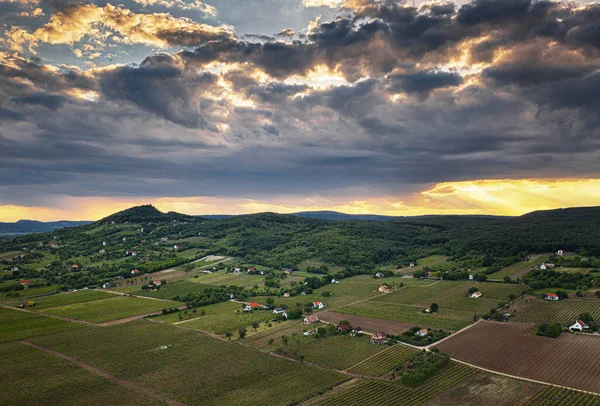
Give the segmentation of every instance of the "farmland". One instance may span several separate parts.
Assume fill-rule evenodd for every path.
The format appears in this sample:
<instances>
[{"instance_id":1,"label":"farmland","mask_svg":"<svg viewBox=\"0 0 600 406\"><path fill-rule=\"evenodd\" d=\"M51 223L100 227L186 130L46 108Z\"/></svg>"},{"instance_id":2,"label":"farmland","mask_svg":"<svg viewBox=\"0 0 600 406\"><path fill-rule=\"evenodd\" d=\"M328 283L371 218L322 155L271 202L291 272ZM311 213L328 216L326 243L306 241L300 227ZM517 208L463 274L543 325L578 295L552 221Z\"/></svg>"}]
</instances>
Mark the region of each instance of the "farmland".
<instances>
[{"instance_id":1,"label":"farmland","mask_svg":"<svg viewBox=\"0 0 600 406\"><path fill-rule=\"evenodd\" d=\"M600 405L600 396L557 387L549 387L541 392L527 403L526 406L535 406L539 405L548 406L578 406L582 405L589 406L596 406Z\"/></svg>"},{"instance_id":2,"label":"farmland","mask_svg":"<svg viewBox=\"0 0 600 406\"><path fill-rule=\"evenodd\" d=\"M199 318L180 324L183 327L187 328L213 332L219 334L224 334L230 331L234 331L242 327L249 327L254 321L263 322L274 319L275 315L271 311L265 310L256 310L252 312L242 312L242 307L241 303L227 302L215 304L202 307L198 309L205 312L205 316L201 318L200 314L196 313ZM178 315L174 314L163 316L158 316L155 320L174 323L179 321ZM190 319L195 318L190 315Z\"/></svg>"},{"instance_id":3,"label":"farmland","mask_svg":"<svg viewBox=\"0 0 600 406\"><path fill-rule=\"evenodd\" d=\"M41 313L86 321L93 323L101 323L152 312L169 307L177 307L182 303L167 301L162 301L122 296L115 296L110 298L43 309L39 311Z\"/></svg>"},{"instance_id":4,"label":"farmland","mask_svg":"<svg viewBox=\"0 0 600 406\"><path fill-rule=\"evenodd\" d=\"M80 324L62 320L58 320L22 311L3 308L0 308L0 342L3 342L22 339L45 334L49 334L62 331L75 329L84 327Z\"/></svg>"},{"instance_id":5,"label":"farmland","mask_svg":"<svg viewBox=\"0 0 600 406\"><path fill-rule=\"evenodd\" d=\"M536 298L529 297L526 299L521 299L515 302L507 311L512 314L512 321L522 322L543 323L558 323L563 324L574 321L580 314L586 312L590 313L595 320L600 320L600 300L590 299L572 299L557 301L548 301Z\"/></svg>"},{"instance_id":6,"label":"farmland","mask_svg":"<svg viewBox=\"0 0 600 406\"><path fill-rule=\"evenodd\" d=\"M197 283L193 283L186 281L177 281L161 286L160 290L148 291L140 291L135 293L135 295L152 297L166 299L172 299L178 296L183 297L189 294L194 294L203 292L208 285L202 285Z\"/></svg>"},{"instance_id":7,"label":"farmland","mask_svg":"<svg viewBox=\"0 0 600 406\"><path fill-rule=\"evenodd\" d=\"M83 329L77 336L61 333L33 339L36 344L64 353L142 387L150 387L178 401L190 404L217 405L227 404L246 405L269 405L288 404L307 399L321 391L346 379L343 375L270 356L251 349L198 334L194 331L142 320L120 325L94 329Z\"/></svg>"},{"instance_id":8,"label":"farmland","mask_svg":"<svg viewBox=\"0 0 600 406\"><path fill-rule=\"evenodd\" d=\"M412 324L368 317L357 316L328 311L318 313L319 320L329 323L338 324L340 321L345 320L349 322L353 327L361 327L364 332L373 333L382 331L388 334L399 334L414 326Z\"/></svg>"},{"instance_id":9,"label":"farmland","mask_svg":"<svg viewBox=\"0 0 600 406\"><path fill-rule=\"evenodd\" d=\"M502 323L481 321L476 325L435 346L452 357L490 370L594 392L600 392L600 382L597 378L600 374L600 364L596 355L600 342L598 337L568 334L563 334L560 338L554 339L527 334L533 325L525 323Z\"/></svg>"},{"instance_id":10,"label":"farmland","mask_svg":"<svg viewBox=\"0 0 600 406\"><path fill-rule=\"evenodd\" d=\"M114 298L114 295L106 292L95 290L80 290L80 291L64 293L53 295L39 297L34 299L35 305L31 310L40 310L40 309L87 302L101 299ZM11 303L12 306L17 306L24 301L22 300L17 302Z\"/></svg>"},{"instance_id":11,"label":"farmland","mask_svg":"<svg viewBox=\"0 0 600 406\"><path fill-rule=\"evenodd\" d=\"M324 395L306 404L309 405L345 406L350 405L380 405L384 406L391 405L415 406L421 404L468 378L477 370L459 363L450 362L450 364L431 378L427 383L415 388L410 388L396 382L388 382L377 380L356 380L353 385L349 385L343 390Z\"/></svg>"},{"instance_id":12,"label":"farmland","mask_svg":"<svg viewBox=\"0 0 600 406\"><path fill-rule=\"evenodd\" d=\"M348 371L376 377L384 375L391 370L402 365L417 354L419 351L412 348L401 344L388 347L372 356L369 358L363 360L347 369Z\"/></svg>"},{"instance_id":13,"label":"farmland","mask_svg":"<svg viewBox=\"0 0 600 406\"><path fill-rule=\"evenodd\" d=\"M138 396L138 394L91 373L66 361L20 343L13 342L0 344L0 356L2 363L0 370L0 378L4 388L0 393L0 404L6 405L93 404L113 404L115 399L119 399L119 405L156 405L164 403Z\"/></svg>"},{"instance_id":14,"label":"farmland","mask_svg":"<svg viewBox=\"0 0 600 406\"><path fill-rule=\"evenodd\" d=\"M548 254L536 254L528 256L525 261L515 263L511 265L507 266L496 272L489 274L488 277L492 279L502 279L507 276L515 278L520 277L541 263L547 260L549 256Z\"/></svg>"},{"instance_id":15,"label":"farmland","mask_svg":"<svg viewBox=\"0 0 600 406\"><path fill-rule=\"evenodd\" d=\"M386 347L370 344L370 337L363 335L358 337L354 337L347 335L338 335L320 338L309 336L298 335L291 338L288 343L281 346L279 351L297 358L303 355L305 360L313 363L320 364L342 370L348 368L356 363L381 351Z\"/></svg>"}]
</instances>

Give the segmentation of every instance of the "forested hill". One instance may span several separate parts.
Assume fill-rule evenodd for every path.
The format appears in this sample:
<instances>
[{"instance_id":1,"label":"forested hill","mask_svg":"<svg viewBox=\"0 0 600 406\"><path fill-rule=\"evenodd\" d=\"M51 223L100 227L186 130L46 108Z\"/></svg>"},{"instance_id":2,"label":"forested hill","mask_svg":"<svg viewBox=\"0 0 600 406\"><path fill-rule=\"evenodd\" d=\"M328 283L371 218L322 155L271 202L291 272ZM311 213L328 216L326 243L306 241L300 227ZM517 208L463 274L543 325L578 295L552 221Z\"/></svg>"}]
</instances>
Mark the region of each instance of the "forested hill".
<instances>
[{"instance_id":1,"label":"forested hill","mask_svg":"<svg viewBox=\"0 0 600 406\"><path fill-rule=\"evenodd\" d=\"M89 221L66 221L64 220L52 222L43 222L31 220L20 220L14 223L6 222L0 222L0 234L22 234L46 232L61 228L78 226L81 225L89 224Z\"/></svg>"},{"instance_id":2,"label":"forested hill","mask_svg":"<svg viewBox=\"0 0 600 406\"><path fill-rule=\"evenodd\" d=\"M515 261L530 253L555 252L560 249L587 255L600 256L600 208L586 208L537 212L515 218L466 216L435 216L377 221L352 220L336 221L267 213L211 219L174 213L162 213L151 206L140 206L116 213L92 224L55 230L51 233L31 234L0 242L0 251L36 250L39 255L41 246L68 262L69 258L90 258L90 262L102 265L102 275L108 276L128 266L136 266L149 271L184 261L173 250L174 241L180 245L179 252L191 249L237 257L248 263L278 268L295 266L307 259L319 260L325 263L354 268L372 268L382 265L405 266L412 260L435 254L447 255L472 267L478 267ZM135 258L125 256L131 249L139 252ZM99 254L104 241L108 241L106 253Z\"/></svg>"}]
</instances>

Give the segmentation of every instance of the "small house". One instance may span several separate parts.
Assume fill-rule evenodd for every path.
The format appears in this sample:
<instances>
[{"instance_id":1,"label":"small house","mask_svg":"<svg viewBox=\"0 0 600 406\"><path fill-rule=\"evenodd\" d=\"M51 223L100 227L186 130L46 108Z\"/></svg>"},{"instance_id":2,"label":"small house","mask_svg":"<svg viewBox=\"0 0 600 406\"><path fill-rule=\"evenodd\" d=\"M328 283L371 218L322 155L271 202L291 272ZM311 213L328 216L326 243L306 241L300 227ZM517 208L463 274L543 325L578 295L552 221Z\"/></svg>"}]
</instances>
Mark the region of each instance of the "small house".
<instances>
[{"instance_id":1,"label":"small house","mask_svg":"<svg viewBox=\"0 0 600 406\"><path fill-rule=\"evenodd\" d=\"M474 278L472 274L469 274L469 280L473 280Z\"/></svg>"},{"instance_id":2,"label":"small house","mask_svg":"<svg viewBox=\"0 0 600 406\"><path fill-rule=\"evenodd\" d=\"M102 245L105 246L107 246L107 241L103 241Z\"/></svg>"},{"instance_id":3,"label":"small house","mask_svg":"<svg viewBox=\"0 0 600 406\"><path fill-rule=\"evenodd\" d=\"M147 240L143 239L141 241L142 244L146 243L146 241Z\"/></svg>"},{"instance_id":4,"label":"small house","mask_svg":"<svg viewBox=\"0 0 600 406\"><path fill-rule=\"evenodd\" d=\"M431 313L431 309L429 306L427 309L426 307L423 311L423 312L428 314Z\"/></svg>"},{"instance_id":5,"label":"small house","mask_svg":"<svg viewBox=\"0 0 600 406\"><path fill-rule=\"evenodd\" d=\"M286 269L283 270L284 274L289 275L293 272L291 270L286 268Z\"/></svg>"},{"instance_id":6,"label":"small house","mask_svg":"<svg viewBox=\"0 0 600 406\"><path fill-rule=\"evenodd\" d=\"M414 262L410 262L409 267L414 267L416 264Z\"/></svg>"},{"instance_id":7,"label":"small house","mask_svg":"<svg viewBox=\"0 0 600 406\"><path fill-rule=\"evenodd\" d=\"M131 254L133 256L137 256L137 252L136 251L132 251Z\"/></svg>"},{"instance_id":8,"label":"small house","mask_svg":"<svg viewBox=\"0 0 600 406\"><path fill-rule=\"evenodd\" d=\"M122 241L125 242L126 241L126 237L123 237Z\"/></svg>"},{"instance_id":9,"label":"small house","mask_svg":"<svg viewBox=\"0 0 600 406\"><path fill-rule=\"evenodd\" d=\"M394 290L388 286L384 284L385 285L381 285L378 289L378 292L383 293L390 293Z\"/></svg>"},{"instance_id":10,"label":"small house","mask_svg":"<svg viewBox=\"0 0 600 406\"><path fill-rule=\"evenodd\" d=\"M103 248L99 250L99 254L100 253L102 254L106 252L105 249L104 250Z\"/></svg>"},{"instance_id":11,"label":"small house","mask_svg":"<svg viewBox=\"0 0 600 406\"><path fill-rule=\"evenodd\" d=\"M78 269L79 267L79 265L77 264L73 264L72 267L74 269Z\"/></svg>"},{"instance_id":12,"label":"small house","mask_svg":"<svg viewBox=\"0 0 600 406\"><path fill-rule=\"evenodd\" d=\"M383 273L381 272L377 272L375 275L376 278L381 278L383 275Z\"/></svg>"},{"instance_id":13,"label":"small house","mask_svg":"<svg viewBox=\"0 0 600 406\"><path fill-rule=\"evenodd\" d=\"M151 284L154 284L154 286L161 286L162 282L161 284L161 281L157 280L155 281L151 281Z\"/></svg>"},{"instance_id":14,"label":"small house","mask_svg":"<svg viewBox=\"0 0 600 406\"><path fill-rule=\"evenodd\" d=\"M290 293L289 292L285 292L283 296L284 298L288 298L290 297Z\"/></svg>"},{"instance_id":15,"label":"small house","mask_svg":"<svg viewBox=\"0 0 600 406\"><path fill-rule=\"evenodd\" d=\"M255 268L251 267L247 269L248 273L255 272Z\"/></svg>"},{"instance_id":16,"label":"small house","mask_svg":"<svg viewBox=\"0 0 600 406\"><path fill-rule=\"evenodd\" d=\"M173 246L174 250L177 250L181 247L177 244L176 244Z\"/></svg>"},{"instance_id":17,"label":"small house","mask_svg":"<svg viewBox=\"0 0 600 406\"><path fill-rule=\"evenodd\" d=\"M476 299L481 297L482 295L483 294L479 291L477 291L473 293L469 296L472 298L476 298Z\"/></svg>"},{"instance_id":18,"label":"small house","mask_svg":"<svg viewBox=\"0 0 600 406\"><path fill-rule=\"evenodd\" d=\"M51 243L51 248L59 248L58 244L54 243L52 245Z\"/></svg>"},{"instance_id":19,"label":"small house","mask_svg":"<svg viewBox=\"0 0 600 406\"><path fill-rule=\"evenodd\" d=\"M557 255L561 256L565 254L567 252L563 250L558 250L557 253Z\"/></svg>"},{"instance_id":20,"label":"small house","mask_svg":"<svg viewBox=\"0 0 600 406\"><path fill-rule=\"evenodd\" d=\"M244 311L251 311L260 307L260 304L257 302L251 302L245 305L247 306L244 307Z\"/></svg>"},{"instance_id":21,"label":"small house","mask_svg":"<svg viewBox=\"0 0 600 406\"><path fill-rule=\"evenodd\" d=\"M331 279L331 284L337 284L340 282L335 279Z\"/></svg>"},{"instance_id":22,"label":"small house","mask_svg":"<svg viewBox=\"0 0 600 406\"><path fill-rule=\"evenodd\" d=\"M338 332L342 332L342 333L351 331L352 329L352 328L349 323L345 323L338 326Z\"/></svg>"},{"instance_id":23,"label":"small house","mask_svg":"<svg viewBox=\"0 0 600 406\"><path fill-rule=\"evenodd\" d=\"M415 333L415 336L422 337L426 337L428 334L428 330L426 329L421 329Z\"/></svg>"},{"instance_id":24,"label":"small house","mask_svg":"<svg viewBox=\"0 0 600 406\"><path fill-rule=\"evenodd\" d=\"M239 268L235 268L233 272L234 275L239 275L241 271L241 269Z\"/></svg>"},{"instance_id":25,"label":"small house","mask_svg":"<svg viewBox=\"0 0 600 406\"><path fill-rule=\"evenodd\" d=\"M545 300L554 301L558 301L559 299L558 295L553 293L546 293L544 294L544 298Z\"/></svg>"},{"instance_id":26,"label":"small house","mask_svg":"<svg viewBox=\"0 0 600 406\"><path fill-rule=\"evenodd\" d=\"M316 301L314 302L313 303L313 308L322 309L326 306L320 301Z\"/></svg>"},{"instance_id":27,"label":"small house","mask_svg":"<svg viewBox=\"0 0 600 406\"><path fill-rule=\"evenodd\" d=\"M285 313L285 309L281 308L278 307L278 308L273 309L273 313L276 314L281 314Z\"/></svg>"},{"instance_id":28,"label":"small house","mask_svg":"<svg viewBox=\"0 0 600 406\"><path fill-rule=\"evenodd\" d=\"M168 237L163 237L161 240L164 242L168 241Z\"/></svg>"},{"instance_id":29,"label":"small house","mask_svg":"<svg viewBox=\"0 0 600 406\"><path fill-rule=\"evenodd\" d=\"M32 282L29 280L20 280L19 283L21 286L26 286L30 284Z\"/></svg>"},{"instance_id":30,"label":"small house","mask_svg":"<svg viewBox=\"0 0 600 406\"><path fill-rule=\"evenodd\" d=\"M134 275L139 274L140 270L139 272L139 269L135 268L133 269L131 269L131 274Z\"/></svg>"},{"instance_id":31,"label":"small house","mask_svg":"<svg viewBox=\"0 0 600 406\"><path fill-rule=\"evenodd\" d=\"M579 331L581 332L585 330L589 329L589 326L582 321L581 320L577 320L573 325L569 326L569 330L572 331Z\"/></svg>"},{"instance_id":32,"label":"small house","mask_svg":"<svg viewBox=\"0 0 600 406\"><path fill-rule=\"evenodd\" d=\"M319 322L319 320L317 316L315 315L310 315L304 318L302 323L305 325L310 325Z\"/></svg>"},{"instance_id":33,"label":"small house","mask_svg":"<svg viewBox=\"0 0 600 406\"><path fill-rule=\"evenodd\" d=\"M305 296L306 294L303 290L300 294L301 296Z\"/></svg>"},{"instance_id":34,"label":"small house","mask_svg":"<svg viewBox=\"0 0 600 406\"><path fill-rule=\"evenodd\" d=\"M387 337L385 333L383 332L377 332L371 336L371 338L370 342L373 344L379 344L384 343L387 339Z\"/></svg>"}]
</instances>

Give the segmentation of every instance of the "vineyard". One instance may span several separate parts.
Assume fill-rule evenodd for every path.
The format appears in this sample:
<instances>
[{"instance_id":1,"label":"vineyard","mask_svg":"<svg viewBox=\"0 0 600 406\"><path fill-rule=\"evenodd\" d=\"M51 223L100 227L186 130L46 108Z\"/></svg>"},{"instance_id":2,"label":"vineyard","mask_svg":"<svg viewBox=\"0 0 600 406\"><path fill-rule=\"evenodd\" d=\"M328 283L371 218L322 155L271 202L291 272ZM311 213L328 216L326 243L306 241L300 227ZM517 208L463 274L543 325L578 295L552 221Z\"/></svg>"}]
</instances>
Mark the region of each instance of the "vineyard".
<instances>
[{"instance_id":1,"label":"vineyard","mask_svg":"<svg viewBox=\"0 0 600 406\"><path fill-rule=\"evenodd\" d=\"M360 362L347 369L349 372L378 377L384 375L391 370L402 365L407 361L416 355L419 351L404 345L399 344L387 348L371 357Z\"/></svg>"},{"instance_id":2,"label":"vineyard","mask_svg":"<svg viewBox=\"0 0 600 406\"><path fill-rule=\"evenodd\" d=\"M35 303L35 307L30 308L30 310L37 310L46 308L62 306L71 304L88 302L101 299L114 298L116 295L105 292L96 290L80 290L80 291L64 293L54 295L44 296L32 299ZM11 303L11 305L17 307L23 300Z\"/></svg>"},{"instance_id":3,"label":"vineyard","mask_svg":"<svg viewBox=\"0 0 600 406\"><path fill-rule=\"evenodd\" d=\"M306 337L301 335L291 338L287 344L280 347L286 354L296 357L303 355L305 360L318 364L331 367L342 370L347 368L385 349L387 347L370 344L370 337L363 335L358 337L354 337L346 335L338 335L320 338L316 338L313 336Z\"/></svg>"},{"instance_id":4,"label":"vineyard","mask_svg":"<svg viewBox=\"0 0 600 406\"><path fill-rule=\"evenodd\" d=\"M52 333L79 328L83 328L82 324L40 316L35 314L23 312L18 310L13 310L4 308L0 308L0 342L23 339L39 335Z\"/></svg>"},{"instance_id":5,"label":"vineyard","mask_svg":"<svg viewBox=\"0 0 600 406\"><path fill-rule=\"evenodd\" d=\"M523 275L528 272L537 265L548 260L550 254L538 254L536 255L532 255L526 259L527 261L515 263L509 266L507 266L496 272L489 274L488 277L492 279L502 279L506 276L510 276L514 278L519 277Z\"/></svg>"},{"instance_id":6,"label":"vineyard","mask_svg":"<svg viewBox=\"0 0 600 406\"><path fill-rule=\"evenodd\" d=\"M342 391L324 395L311 401L307 405L341 406L352 405L379 405L384 406L391 405L414 406L419 405L445 391L471 376L477 370L459 363L451 362L448 366L431 378L424 384L416 388L410 388L396 382L388 382L377 380L361 380Z\"/></svg>"},{"instance_id":7,"label":"vineyard","mask_svg":"<svg viewBox=\"0 0 600 406\"><path fill-rule=\"evenodd\" d=\"M592 394L556 387L551 387L541 392L529 401L525 406L596 406L600 405L600 396Z\"/></svg>"},{"instance_id":8,"label":"vineyard","mask_svg":"<svg viewBox=\"0 0 600 406\"><path fill-rule=\"evenodd\" d=\"M600 338L588 335L563 334L559 339L554 339L527 334L533 325L525 323L503 323L483 321L435 346L453 358L494 371L594 392L600 392L600 362L598 362L597 351L600 345Z\"/></svg>"},{"instance_id":9,"label":"vineyard","mask_svg":"<svg viewBox=\"0 0 600 406\"><path fill-rule=\"evenodd\" d=\"M181 303L168 301L161 301L123 296L114 296L107 299L94 300L82 303L76 303L57 307L53 307L40 310L41 313L65 317L97 323L105 322L157 311L169 307L176 307L181 305Z\"/></svg>"},{"instance_id":10,"label":"vineyard","mask_svg":"<svg viewBox=\"0 0 600 406\"><path fill-rule=\"evenodd\" d=\"M80 329L77 334L61 333L31 339L37 344L52 348L142 387L150 387L180 402L191 404L214 405L232 404L239 405L272 405L296 403L307 399L345 380L346 376L328 370L316 368L264 354L237 344L225 342L184 329L165 324L140 320L124 324L101 328Z\"/></svg>"},{"instance_id":11,"label":"vineyard","mask_svg":"<svg viewBox=\"0 0 600 406\"><path fill-rule=\"evenodd\" d=\"M589 312L595 320L600 320L600 301L592 299L571 299L554 302L546 301L535 298L529 298L526 302L522 300L517 301L508 311L513 315L512 320L520 322L545 323L559 323L563 324L574 321L580 313Z\"/></svg>"}]
</instances>

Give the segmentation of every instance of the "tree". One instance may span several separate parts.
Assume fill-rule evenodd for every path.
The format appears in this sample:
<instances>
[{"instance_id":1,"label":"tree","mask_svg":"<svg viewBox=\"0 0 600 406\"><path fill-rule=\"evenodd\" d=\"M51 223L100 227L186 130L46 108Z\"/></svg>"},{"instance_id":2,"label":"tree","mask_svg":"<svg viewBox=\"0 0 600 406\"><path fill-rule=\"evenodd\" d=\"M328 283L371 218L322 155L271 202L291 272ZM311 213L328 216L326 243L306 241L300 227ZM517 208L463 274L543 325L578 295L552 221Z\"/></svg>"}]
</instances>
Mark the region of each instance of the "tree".
<instances>
[{"instance_id":1,"label":"tree","mask_svg":"<svg viewBox=\"0 0 600 406\"><path fill-rule=\"evenodd\" d=\"M593 316L588 312L584 312L586 313L581 313L578 317L578 319L582 321L586 324L591 324L594 320Z\"/></svg>"},{"instance_id":2,"label":"tree","mask_svg":"<svg viewBox=\"0 0 600 406\"><path fill-rule=\"evenodd\" d=\"M243 327L238 330L239 338L241 339L245 338L247 332L246 328L243 328Z\"/></svg>"},{"instance_id":3,"label":"tree","mask_svg":"<svg viewBox=\"0 0 600 406\"><path fill-rule=\"evenodd\" d=\"M470 295L478 291L479 289L477 287L473 286L474 287L469 288L468 293L468 295Z\"/></svg>"},{"instance_id":4,"label":"tree","mask_svg":"<svg viewBox=\"0 0 600 406\"><path fill-rule=\"evenodd\" d=\"M233 333L232 332L228 332L225 334L225 335L230 341L233 335Z\"/></svg>"},{"instance_id":5,"label":"tree","mask_svg":"<svg viewBox=\"0 0 600 406\"><path fill-rule=\"evenodd\" d=\"M600 298L600 291L596 291L595 294L596 296Z\"/></svg>"},{"instance_id":6,"label":"tree","mask_svg":"<svg viewBox=\"0 0 600 406\"><path fill-rule=\"evenodd\" d=\"M567 292L560 290L558 291L555 292L555 293L559 298L560 300L567 299L568 299L569 296L568 296Z\"/></svg>"},{"instance_id":7,"label":"tree","mask_svg":"<svg viewBox=\"0 0 600 406\"><path fill-rule=\"evenodd\" d=\"M437 311L439 307L437 303L432 303L430 306L431 313L432 312L437 312Z\"/></svg>"},{"instance_id":8,"label":"tree","mask_svg":"<svg viewBox=\"0 0 600 406\"><path fill-rule=\"evenodd\" d=\"M503 278L505 283L511 283L512 281L511 277L510 276L506 276Z\"/></svg>"},{"instance_id":9,"label":"tree","mask_svg":"<svg viewBox=\"0 0 600 406\"><path fill-rule=\"evenodd\" d=\"M287 345L289 338L289 337L285 335L281 335L283 336L281 337L284 344L285 345Z\"/></svg>"},{"instance_id":10,"label":"tree","mask_svg":"<svg viewBox=\"0 0 600 406\"><path fill-rule=\"evenodd\" d=\"M252 328L256 331L260 324L258 321L253 321L251 325L252 325Z\"/></svg>"},{"instance_id":11,"label":"tree","mask_svg":"<svg viewBox=\"0 0 600 406\"><path fill-rule=\"evenodd\" d=\"M267 305L272 306L274 303L274 299L272 297L268 297L266 300Z\"/></svg>"},{"instance_id":12,"label":"tree","mask_svg":"<svg viewBox=\"0 0 600 406\"><path fill-rule=\"evenodd\" d=\"M272 345L274 341L274 340L272 337L271 340L270 338L268 342L270 346L271 345Z\"/></svg>"},{"instance_id":13,"label":"tree","mask_svg":"<svg viewBox=\"0 0 600 406\"><path fill-rule=\"evenodd\" d=\"M477 277L477 281L482 282L488 281L487 280L487 276L484 274L478 274Z\"/></svg>"}]
</instances>

